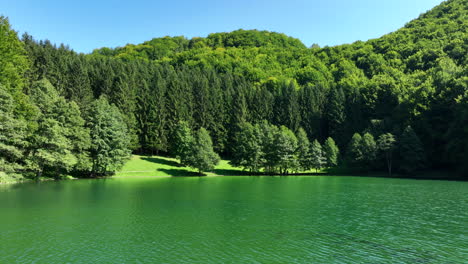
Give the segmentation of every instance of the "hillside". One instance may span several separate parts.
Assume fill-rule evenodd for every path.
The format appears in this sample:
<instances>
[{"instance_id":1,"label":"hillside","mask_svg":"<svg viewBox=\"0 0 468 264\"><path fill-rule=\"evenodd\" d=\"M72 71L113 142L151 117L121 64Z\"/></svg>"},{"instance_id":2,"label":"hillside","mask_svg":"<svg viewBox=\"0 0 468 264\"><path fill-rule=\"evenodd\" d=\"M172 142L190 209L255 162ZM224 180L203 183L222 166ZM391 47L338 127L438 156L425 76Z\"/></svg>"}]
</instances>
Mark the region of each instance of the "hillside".
<instances>
[{"instance_id":1,"label":"hillside","mask_svg":"<svg viewBox=\"0 0 468 264\"><path fill-rule=\"evenodd\" d=\"M377 148L379 138L390 133L397 141L391 152L396 171L409 174L426 169L447 169L466 174L468 154L468 0L449 0L427 12L400 29L377 39L332 47L306 47L298 40L280 33L252 30L239 30L227 33L214 33L205 38L166 37L153 39L141 44L131 44L118 48L100 48L89 54L77 54L64 45L56 46L47 41L37 41L25 34L20 41L6 19L2 17L1 33L9 38L0 39L0 49L9 51L0 53L2 98L9 106L1 109L4 120L22 120L19 124L12 121L5 134L10 135L24 127L24 136L13 139L6 137L0 138L1 144L12 153L1 159L9 164L8 171L42 174L42 169L49 173L60 171L66 174L92 174L98 169L86 157L102 158L91 149L90 140L101 143L92 133L101 133L96 118L102 118L117 127L122 138L107 148L123 148L112 153L123 154L117 159L108 159L112 166L100 168L105 173L115 171L130 153L169 154L174 151L174 134L177 124L184 120L194 132L202 127L209 131L216 151L226 158L232 157L239 142L239 131L246 123L257 124L265 122L278 127L283 126L297 134L301 127L311 141L316 139L322 145L329 136L334 139L341 151L340 163L361 170L385 170L384 152L376 150L374 156L360 159L359 165L353 164L349 141L365 135L362 145ZM34 151L34 146L53 146L54 152L43 156ZM37 143L46 139L48 135L56 135L54 142ZM68 119L59 118L66 104ZM83 138L73 133L78 131L87 135ZM110 117L104 119L104 113L109 113ZM41 130L42 137L34 136ZM64 154L68 159L60 159Z\"/></svg>"}]
</instances>

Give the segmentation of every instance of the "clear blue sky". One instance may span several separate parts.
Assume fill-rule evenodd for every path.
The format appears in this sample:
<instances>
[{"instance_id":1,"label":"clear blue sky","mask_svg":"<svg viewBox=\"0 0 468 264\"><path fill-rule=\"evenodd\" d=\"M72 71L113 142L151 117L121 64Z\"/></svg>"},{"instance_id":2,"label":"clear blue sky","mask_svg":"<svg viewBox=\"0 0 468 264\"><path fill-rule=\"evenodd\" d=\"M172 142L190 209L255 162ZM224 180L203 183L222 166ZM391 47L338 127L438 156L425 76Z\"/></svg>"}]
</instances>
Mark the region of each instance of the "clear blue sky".
<instances>
[{"instance_id":1,"label":"clear blue sky","mask_svg":"<svg viewBox=\"0 0 468 264\"><path fill-rule=\"evenodd\" d=\"M8 16L14 29L20 33L27 32L37 39L48 39L55 43L65 43L77 52L91 52L94 48L123 46L128 43L137 44L155 37L184 35L189 38L196 36L204 37L210 33L232 31L240 28L266 30L280 32L298 38L308 46L316 42L321 46L330 46L378 37L402 27L407 22L442 2L442 0L271 0L232 0L228 1L214 0L133 0L121 1L99 0L0 0L0 14Z\"/></svg>"}]
</instances>

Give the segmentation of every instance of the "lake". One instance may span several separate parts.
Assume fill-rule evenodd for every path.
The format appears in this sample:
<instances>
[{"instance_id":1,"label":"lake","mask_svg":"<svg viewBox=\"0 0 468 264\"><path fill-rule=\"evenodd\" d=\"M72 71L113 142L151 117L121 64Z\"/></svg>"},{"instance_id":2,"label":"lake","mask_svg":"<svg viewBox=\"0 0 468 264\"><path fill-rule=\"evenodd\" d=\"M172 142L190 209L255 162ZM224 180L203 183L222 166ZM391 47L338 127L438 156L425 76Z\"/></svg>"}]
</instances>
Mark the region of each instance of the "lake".
<instances>
[{"instance_id":1,"label":"lake","mask_svg":"<svg viewBox=\"0 0 468 264\"><path fill-rule=\"evenodd\" d=\"M375 178L317 176L313 177L255 177L123 178L33 183L0 186L0 263L390 263L468 263L468 182Z\"/></svg>"}]
</instances>

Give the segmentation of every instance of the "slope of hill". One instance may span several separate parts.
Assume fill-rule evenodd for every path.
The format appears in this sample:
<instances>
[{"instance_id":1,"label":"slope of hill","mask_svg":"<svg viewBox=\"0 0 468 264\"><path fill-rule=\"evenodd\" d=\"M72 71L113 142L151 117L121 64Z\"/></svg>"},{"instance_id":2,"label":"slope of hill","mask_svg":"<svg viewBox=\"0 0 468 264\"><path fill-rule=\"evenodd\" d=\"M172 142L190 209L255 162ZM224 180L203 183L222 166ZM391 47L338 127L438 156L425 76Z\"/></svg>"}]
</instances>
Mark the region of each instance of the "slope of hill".
<instances>
[{"instance_id":1,"label":"slope of hill","mask_svg":"<svg viewBox=\"0 0 468 264\"><path fill-rule=\"evenodd\" d=\"M130 44L120 48L101 48L90 54L78 54L63 45L57 47L46 41L36 41L30 36L24 35L21 44L3 17L0 30L10 37L0 40L0 47L15 47L15 54L1 53L2 65L12 65L17 62L20 67L0 68L0 72L7 72L11 77L0 79L0 83L22 103L2 111L24 116L33 135L38 123L34 119L34 107L28 107L27 97L35 96L35 86L50 91L57 90L53 97L58 103L57 95L76 103L84 119L73 124L89 123L90 107L97 98L104 96L121 111L127 129L130 148L137 153L169 153L173 148L174 127L181 121L186 121L192 129L206 128L210 132L216 151L227 157L232 156L236 142L236 133L243 122L258 123L264 120L278 126L285 126L296 132L302 127L310 138L323 142L329 137L334 138L340 148L344 163L348 158L348 143L355 133L368 134L367 139L389 133L393 134L398 142L393 152L395 168L403 172L427 168L455 169L462 173L467 173L468 147L468 0L449 0L420 16L401 29L377 39L332 47L305 47L299 40L277 33L252 30L240 30L228 33L214 33L205 38L167 37L154 39L138 45ZM382 156L377 155L364 165L365 169L382 170L386 164ZM22 166L27 164L19 158L13 162ZM28 144L19 144L18 148L27 148Z\"/></svg>"}]
</instances>

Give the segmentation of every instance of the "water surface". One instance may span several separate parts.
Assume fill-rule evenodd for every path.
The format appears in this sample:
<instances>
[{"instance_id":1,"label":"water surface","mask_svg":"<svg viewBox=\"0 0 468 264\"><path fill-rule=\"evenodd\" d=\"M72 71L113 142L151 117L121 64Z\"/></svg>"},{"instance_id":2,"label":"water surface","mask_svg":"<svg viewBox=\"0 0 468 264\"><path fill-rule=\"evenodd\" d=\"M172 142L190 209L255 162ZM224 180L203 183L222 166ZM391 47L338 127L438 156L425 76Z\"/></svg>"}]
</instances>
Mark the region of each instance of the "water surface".
<instances>
[{"instance_id":1,"label":"water surface","mask_svg":"<svg viewBox=\"0 0 468 264\"><path fill-rule=\"evenodd\" d=\"M347 177L209 177L205 178L147 178L63 181L0 186L0 263L389 263L468 263L468 182L460 182Z\"/></svg>"}]
</instances>

